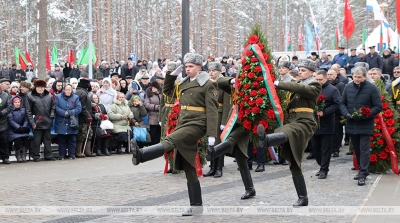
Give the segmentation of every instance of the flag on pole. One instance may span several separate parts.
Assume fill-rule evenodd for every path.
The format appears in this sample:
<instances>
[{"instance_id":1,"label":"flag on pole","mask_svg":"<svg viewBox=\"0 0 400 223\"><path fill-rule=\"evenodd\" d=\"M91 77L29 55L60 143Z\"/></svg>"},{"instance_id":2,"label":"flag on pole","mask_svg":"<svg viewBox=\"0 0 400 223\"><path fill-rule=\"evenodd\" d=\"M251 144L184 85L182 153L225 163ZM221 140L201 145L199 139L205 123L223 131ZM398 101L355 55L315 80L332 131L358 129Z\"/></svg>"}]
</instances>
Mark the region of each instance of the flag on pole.
<instances>
[{"instance_id":1,"label":"flag on pole","mask_svg":"<svg viewBox=\"0 0 400 223\"><path fill-rule=\"evenodd\" d=\"M313 41L313 35L306 19L306 54L308 55L311 49L311 48Z\"/></svg>"},{"instance_id":2,"label":"flag on pole","mask_svg":"<svg viewBox=\"0 0 400 223\"><path fill-rule=\"evenodd\" d=\"M50 55L49 50L47 45L46 47L46 70L49 71L51 70L50 59Z\"/></svg>"},{"instance_id":3,"label":"flag on pole","mask_svg":"<svg viewBox=\"0 0 400 223\"><path fill-rule=\"evenodd\" d=\"M34 65L32 61L28 52L27 50L25 53L25 57L28 63L31 63L32 67L33 69L34 67Z\"/></svg>"},{"instance_id":4,"label":"flag on pole","mask_svg":"<svg viewBox=\"0 0 400 223\"><path fill-rule=\"evenodd\" d=\"M355 27L354 19L352 13L351 6L350 8L349 0L346 0L345 3L344 11L343 28L343 34L347 39L348 40L350 39L354 31Z\"/></svg>"},{"instance_id":5,"label":"flag on pole","mask_svg":"<svg viewBox=\"0 0 400 223\"><path fill-rule=\"evenodd\" d=\"M303 51L304 50L303 45L303 37L301 28L299 28L298 35L298 39L299 51Z\"/></svg>"},{"instance_id":6,"label":"flag on pole","mask_svg":"<svg viewBox=\"0 0 400 223\"><path fill-rule=\"evenodd\" d=\"M21 69L24 70L27 68L27 63L28 63L24 55L22 54L21 53L19 49L17 48L19 47L15 47L15 58L16 64L20 64L21 65Z\"/></svg>"},{"instance_id":7,"label":"flag on pole","mask_svg":"<svg viewBox=\"0 0 400 223\"><path fill-rule=\"evenodd\" d=\"M396 0L396 13L397 29L397 33L400 34L399 30L400 32L400 0Z\"/></svg>"},{"instance_id":8,"label":"flag on pole","mask_svg":"<svg viewBox=\"0 0 400 223\"><path fill-rule=\"evenodd\" d=\"M362 44L364 50L366 47L367 33L365 27L366 26L363 26L362 37Z\"/></svg>"},{"instance_id":9,"label":"flag on pole","mask_svg":"<svg viewBox=\"0 0 400 223\"><path fill-rule=\"evenodd\" d=\"M288 37L288 47L287 51L292 51L292 44L290 32L289 30Z\"/></svg>"},{"instance_id":10,"label":"flag on pole","mask_svg":"<svg viewBox=\"0 0 400 223\"><path fill-rule=\"evenodd\" d=\"M52 49L51 59L51 63L54 64L58 63L58 54L56 44L55 42L54 45Z\"/></svg>"},{"instance_id":11,"label":"flag on pole","mask_svg":"<svg viewBox=\"0 0 400 223\"><path fill-rule=\"evenodd\" d=\"M384 49L383 48L383 23L381 20L380 31L380 38L379 49L381 54L382 54Z\"/></svg>"},{"instance_id":12,"label":"flag on pole","mask_svg":"<svg viewBox=\"0 0 400 223\"><path fill-rule=\"evenodd\" d=\"M334 47L337 51L339 48L338 48L339 46L339 41L340 37L339 26L340 25L336 24L335 37L334 43Z\"/></svg>"},{"instance_id":13,"label":"flag on pole","mask_svg":"<svg viewBox=\"0 0 400 223\"><path fill-rule=\"evenodd\" d=\"M391 48L391 42L390 44L391 38L391 33L388 27L387 32L387 46L388 44L387 48Z\"/></svg>"},{"instance_id":14,"label":"flag on pole","mask_svg":"<svg viewBox=\"0 0 400 223\"><path fill-rule=\"evenodd\" d=\"M68 61L70 64L76 61L75 60L74 54L72 49L71 49L68 56Z\"/></svg>"},{"instance_id":15,"label":"flag on pole","mask_svg":"<svg viewBox=\"0 0 400 223\"><path fill-rule=\"evenodd\" d=\"M317 50L319 51L322 47L321 39L320 38L319 34L319 30L317 22L312 10L310 3L309 4L310 9L313 25L313 29L314 27L316 42Z\"/></svg>"},{"instance_id":16,"label":"flag on pole","mask_svg":"<svg viewBox=\"0 0 400 223\"><path fill-rule=\"evenodd\" d=\"M368 10L373 11L374 15L374 20L378 20L382 21L386 28L390 27L389 26L389 24L385 17L383 12L382 11L380 6L377 1L378 0L367 0L366 3L366 10ZM396 10L398 6L398 4L397 3ZM397 21L399 21L398 19Z\"/></svg>"}]
</instances>

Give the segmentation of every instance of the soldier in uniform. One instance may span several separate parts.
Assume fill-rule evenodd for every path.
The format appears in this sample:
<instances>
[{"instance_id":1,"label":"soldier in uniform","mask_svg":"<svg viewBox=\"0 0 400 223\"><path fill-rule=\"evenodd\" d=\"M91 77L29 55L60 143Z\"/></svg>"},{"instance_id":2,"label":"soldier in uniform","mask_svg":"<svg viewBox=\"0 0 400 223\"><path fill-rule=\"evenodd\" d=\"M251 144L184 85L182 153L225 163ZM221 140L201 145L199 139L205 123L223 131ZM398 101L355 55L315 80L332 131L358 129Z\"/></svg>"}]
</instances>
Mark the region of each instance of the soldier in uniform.
<instances>
[{"instance_id":1,"label":"soldier in uniform","mask_svg":"<svg viewBox=\"0 0 400 223\"><path fill-rule=\"evenodd\" d=\"M275 81L274 83L277 89L291 92L290 97L290 101L288 105L288 109L289 115L283 126L278 128L271 134L265 134L264 126L260 125L258 127L258 132L260 139L260 146L268 147L283 144L281 155L289 162L289 166L292 174L293 180L299 199L293 206L308 206L308 200L306 186L304 178L302 174L301 165L302 158L308 142L315 132L317 125L313 114L316 103L322 87L314 78L313 74L316 69L316 62L309 60L304 60L299 63L299 69L298 82L283 82Z\"/></svg>"},{"instance_id":2,"label":"soldier in uniform","mask_svg":"<svg viewBox=\"0 0 400 223\"><path fill-rule=\"evenodd\" d=\"M220 137L222 131L225 127L231 107L231 96L227 93L220 89L218 91L218 126L219 126L217 134L218 136L216 139L216 144L219 144L221 142ZM209 176L213 176L216 178L222 177L223 172L222 171L224 163L224 155L222 155L211 161L211 167L208 173L204 174L205 177ZM217 81L220 77L224 76L221 74L222 64L217 62L210 62L208 65L209 74L212 80Z\"/></svg>"},{"instance_id":3,"label":"soldier in uniform","mask_svg":"<svg viewBox=\"0 0 400 223\"><path fill-rule=\"evenodd\" d=\"M392 97L394 105L397 111L400 112L400 75L400 68L399 66L394 68L393 73L394 79L391 84L392 93Z\"/></svg>"},{"instance_id":4,"label":"soldier in uniform","mask_svg":"<svg viewBox=\"0 0 400 223\"><path fill-rule=\"evenodd\" d=\"M175 168L179 170L184 170L186 175L190 204L193 208L193 212L185 213L182 215L191 215L203 212L201 190L195 168L195 160L197 149L197 141L205 135L208 135L208 144L213 146L217 137L218 102L218 96L217 83L210 80L209 75L205 72L200 72L202 67L203 58L201 55L193 53L187 53L184 58L185 67L187 75L181 82L175 84L175 81L182 68L182 66L169 75L166 75L163 93L172 97L174 91L178 92L176 98L180 100L181 108L176 129L171 134L167 136L163 142L141 149L137 148L133 148L133 156L132 161L134 165L151 160L155 159L170 151L175 148Z\"/></svg>"}]
</instances>

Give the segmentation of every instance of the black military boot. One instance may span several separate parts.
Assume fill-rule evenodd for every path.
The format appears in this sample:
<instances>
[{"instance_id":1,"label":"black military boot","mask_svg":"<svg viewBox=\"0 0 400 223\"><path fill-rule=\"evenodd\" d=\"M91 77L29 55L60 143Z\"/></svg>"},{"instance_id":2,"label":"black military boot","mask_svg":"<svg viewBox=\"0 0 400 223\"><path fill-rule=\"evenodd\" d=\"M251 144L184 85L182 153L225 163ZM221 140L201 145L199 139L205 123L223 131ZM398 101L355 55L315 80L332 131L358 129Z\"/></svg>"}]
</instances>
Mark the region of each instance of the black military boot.
<instances>
[{"instance_id":1,"label":"black military boot","mask_svg":"<svg viewBox=\"0 0 400 223\"><path fill-rule=\"evenodd\" d=\"M102 141L101 140L97 140L95 144L97 145L95 145L96 149L96 155L99 156L103 156L103 155L101 151L101 143Z\"/></svg>"},{"instance_id":2,"label":"black military boot","mask_svg":"<svg viewBox=\"0 0 400 223\"><path fill-rule=\"evenodd\" d=\"M159 157L163 156L164 152L164 146L160 143L154 145L140 149L136 146L137 147L131 147L133 155L132 160L133 165L137 165L144 162L155 159Z\"/></svg>"},{"instance_id":3,"label":"black military boot","mask_svg":"<svg viewBox=\"0 0 400 223\"><path fill-rule=\"evenodd\" d=\"M239 168L242 179L243 182L245 187L245 194L240 198L243 199L248 199L255 196L256 194L256 192L254 188L250 172L250 170L246 168L247 169L240 169Z\"/></svg>"},{"instance_id":4,"label":"black military boot","mask_svg":"<svg viewBox=\"0 0 400 223\"><path fill-rule=\"evenodd\" d=\"M111 154L109 150L110 141L110 137L107 137L102 139L104 146L102 149L102 154L106 156L110 156Z\"/></svg>"},{"instance_id":5,"label":"black military boot","mask_svg":"<svg viewBox=\"0 0 400 223\"><path fill-rule=\"evenodd\" d=\"M214 175L215 179L216 178L222 177L223 173L222 168L223 170L224 159L224 155L223 155L219 157L215 160L214 160L216 163L216 171Z\"/></svg>"},{"instance_id":6,"label":"black military boot","mask_svg":"<svg viewBox=\"0 0 400 223\"><path fill-rule=\"evenodd\" d=\"M230 142L226 141L219 144L214 147L212 146L208 146L207 150L207 154L206 157L207 161L209 161L213 160L218 157L228 152L232 149L232 145Z\"/></svg>"},{"instance_id":7,"label":"black military boot","mask_svg":"<svg viewBox=\"0 0 400 223\"><path fill-rule=\"evenodd\" d=\"M187 212L183 213L182 212L182 216L188 216L199 215L203 213L201 189L199 181L195 181L197 182L187 182L188 192L190 201L190 205L191 207Z\"/></svg>"},{"instance_id":8,"label":"black military boot","mask_svg":"<svg viewBox=\"0 0 400 223\"><path fill-rule=\"evenodd\" d=\"M308 206L308 202L307 191L305 181L303 175L299 176L293 177L293 180L299 200L292 206Z\"/></svg>"},{"instance_id":9,"label":"black military boot","mask_svg":"<svg viewBox=\"0 0 400 223\"><path fill-rule=\"evenodd\" d=\"M259 146L265 148L267 148L271 146L277 146L283 143L287 142L287 140L288 140L286 135L284 132L280 132L268 134L266 135L265 133L264 126L260 124L257 129L258 134L259 138Z\"/></svg>"},{"instance_id":10,"label":"black military boot","mask_svg":"<svg viewBox=\"0 0 400 223\"><path fill-rule=\"evenodd\" d=\"M210 170L205 174L203 174L204 177L213 176L214 176L216 169L216 159L212 160L209 162L211 163L210 166Z\"/></svg>"}]
</instances>

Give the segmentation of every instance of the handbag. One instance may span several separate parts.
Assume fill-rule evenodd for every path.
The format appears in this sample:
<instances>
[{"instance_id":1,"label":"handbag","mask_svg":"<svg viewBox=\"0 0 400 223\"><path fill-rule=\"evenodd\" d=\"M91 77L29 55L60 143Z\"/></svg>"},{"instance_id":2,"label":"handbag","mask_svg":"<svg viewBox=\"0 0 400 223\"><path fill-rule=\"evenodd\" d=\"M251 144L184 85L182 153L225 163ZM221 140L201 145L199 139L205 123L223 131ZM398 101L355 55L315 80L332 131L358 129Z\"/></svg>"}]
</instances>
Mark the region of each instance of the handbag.
<instances>
[{"instance_id":1,"label":"handbag","mask_svg":"<svg viewBox=\"0 0 400 223\"><path fill-rule=\"evenodd\" d=\"M104 130L109 129L113 129L114 127L113 123L107 119L108 120L103 120L101 121L100 128Z\"/></svg>"},{"instance_id":2,"label":"handbag","mask_svg":"<svg viewBox=\"0 0 400 223\"><path fill-rule=\"evenodd\" d=\"M133 127L133 133L134 139L138 142L146 142L147 140L146 133L147 135L147 129L142 127L135 127L137 126Z\"/></svg>"},{"instance_id":3,"label":"handbag","mask_svg":"<svg viewBox=\"0 0 400 223\"><path fill-rule=\"evenodd\" d=\"M70 116L70 127L75 130L78 130L79 128L79 126L77 118L76 118L74 110L72 110L72 116Z\"/></svg>"}]
</instances>

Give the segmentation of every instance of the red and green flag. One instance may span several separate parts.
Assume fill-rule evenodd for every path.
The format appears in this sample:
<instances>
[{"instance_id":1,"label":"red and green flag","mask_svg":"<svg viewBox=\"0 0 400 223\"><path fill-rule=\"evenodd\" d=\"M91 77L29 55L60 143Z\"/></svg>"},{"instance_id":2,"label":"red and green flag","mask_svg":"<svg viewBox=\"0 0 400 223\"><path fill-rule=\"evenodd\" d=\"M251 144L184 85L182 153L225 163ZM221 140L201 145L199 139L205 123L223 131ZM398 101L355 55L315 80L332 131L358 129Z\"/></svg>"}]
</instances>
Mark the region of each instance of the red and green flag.
<instances>
[{"instance_id":1,"label":"red and green flag","mask_svg":"<svg viewBox=\"0 0 400 223\"><path fill-rule=\"evenodd\" d=\"M365 27L366 26L363 26L362 37L362 45L364 49L366 48L367 34Z\"/></svg>"},{"instance_id":2,"label":"red and green flag","mask_svg":"<svg viewBox=\"0 0 400 223\"><path fill-rule=\"evenodd\" d=\"M20 64L22 69L25 70L27 68L27 64L28 62L25 57L20 51L17 46L16 48L15 46L15 62L16 64Z\"/></svg>"},{"instance_id":3,"label":"red and green flag","mask_svg":"<svg viewBox=\"0 0 400 223\"><path fill-rule=\"evenodd\" d=\"M50 71L51 70L50 59L50 55L49 50L47 45L46 47L46 70Z\"/></svg>"},{"instance_id":4,"label":"red and green flag","mask_svg":"<svg viewBox=\"0 0 400 223\"><path fill-rule=\"evenodd\" d=\"M51 63L54 64L58 63L58 53L56 45L56 43L54 43L52 50L51 59Z\"/></svg>"},{"instance_id":5,"label":"red and green flag","mask_svg":"<svg viewBox=\"0 0 400 223\"><path fill-rule=\"evenodd\" d=\"M292 44L290 32L289 30L288 37L288 46L287 51L292 51Z\"/></svg>"},{"instance_id":6,"label":"red and green flag","mask_svg":"<svg viewBox=\"0 0 400 223\"><path fill-rule=\"evenodd\" d=\"M34 65L32 61L28 52L27 50L25 53L25 57L28 63L31 63L32 67L33 69L34 67Z\"/></svg>"}]
</instances>

